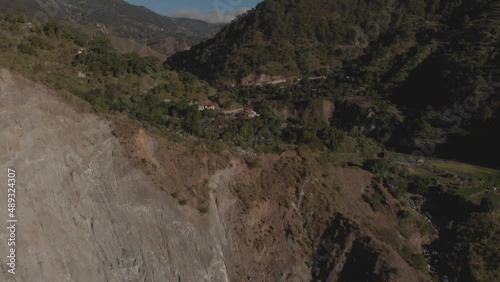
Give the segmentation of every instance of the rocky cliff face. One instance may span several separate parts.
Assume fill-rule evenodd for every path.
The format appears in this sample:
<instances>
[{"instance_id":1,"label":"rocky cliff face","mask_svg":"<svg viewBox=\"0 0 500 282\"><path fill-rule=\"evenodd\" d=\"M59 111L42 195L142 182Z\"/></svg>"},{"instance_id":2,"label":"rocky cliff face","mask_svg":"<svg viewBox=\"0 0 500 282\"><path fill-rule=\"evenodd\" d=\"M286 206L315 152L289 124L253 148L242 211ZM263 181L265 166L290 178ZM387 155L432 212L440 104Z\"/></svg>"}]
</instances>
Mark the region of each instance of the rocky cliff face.
<instances>
[{"instance_id":1,"label":"rocky cliff face","mask_svg":"<svg viewBox=\"0 0 500 282\"><path fill-rule=\"evenodd\" d=\"M17 250L18 263L17 274L13 276L6 272L6 228L0 228L1 251L0 281L229 281L226 264L221 249L218 225L203 229L194 225L177 207L166 194L152 184L151 179L135 167L125 155L118 139L112 135L110 123L90 114L77 113L43 87L27 80L18 77L5 70L0 70L0 153L1 173L0 180L2 184L0 218L6 219L7 166L17 169L17 215L18 219Z\"/></svg>"}]
</instances>

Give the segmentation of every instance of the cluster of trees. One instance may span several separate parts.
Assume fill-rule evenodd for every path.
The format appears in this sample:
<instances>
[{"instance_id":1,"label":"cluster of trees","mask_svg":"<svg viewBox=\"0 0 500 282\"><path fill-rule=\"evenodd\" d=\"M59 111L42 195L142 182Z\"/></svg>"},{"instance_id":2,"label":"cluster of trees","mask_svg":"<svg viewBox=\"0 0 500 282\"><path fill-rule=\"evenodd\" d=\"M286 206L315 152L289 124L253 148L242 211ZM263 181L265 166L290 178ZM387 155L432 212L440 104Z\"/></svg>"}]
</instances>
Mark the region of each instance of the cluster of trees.
<instances>
[{"instance_id":1,"label":"cluster of trees","mask_svg":"<svg viewBox=\"0 0 500 282\"><path fill-rule=\"evenodd\" d=\"M429 217L439 233L439 238L429 246L431 252L435 252L432 265L443 278L447 276L450 281L457 279L457 281L497 281L500 277L499 261L500 245L499 239L500 227L493 212L494 208L493 202L488 198L483 198L479 204L474 203L450 188L444 189L437 187L431 177L427 175L410 175L406 169L396 166L390 161L383 159L369 159L363 164L363 168L373 173L375 178L389 188L390 193L397 198L410 192L422 196L426 199L420 207L421 211ZM418 222L407 210L401 210L398 214L398 218L406 224L416 224L420 229L425 222ZM412 264L414 258L403 249L402 256ZM424 265L426 270L427 263L423 260ZM420 261L424 257L419 257Z\"/></svg>"},{"instance_id":2,"label":"cluster of trees","mask_svg":"<svg viewBox=\"0 0 500 282\"><path fill-rule=\"evenodd\" d=\"M444 191L438 187L434 187L428 180L415 176L409 186L410 191L424 195L427 200L422 208L424 212L429 213L432 218L433 224L439 228L439 239L432 244L431 249L439 253L438 264L434 265L439 273L447 276L451 280L457 279L461 281L497 281L500 277L500 270L498 266L500 260L498 256L500 252L499 241L500 226L493 213L491 200L484 198L479 205L473 203L469 200L458 194L453 190Z\"/></svg>"},{"instance_id":3,"label":"cluster of trees","mask_svg":"<svg viewBox=\"0 0 500 282\"><path fill-rule=\"evenodd\" d=\"M87 45L90 40L88 36L84 33L73 29L70 29L63 25L54 21L50 21L43 25L42 29L45 36L49 37L53 37L65 39L71 41L77 45L83 47Z\"/></svg>"},{"instance_id":4,"label":"cluster of trees","mask_svg":"<svg viewBox=\"0 0 500 282\"><path fill-rule=\"evenodd\" d=\"M29 31L30 31L25 40L17 46L19 52L30 55L37 55L39 50L50 50L54 48L50 42L54 38L63 40L79 46L86 46L89 40L88 36L85 34L76 30L68 28L67 26L55 21L49 21L41 25L28 24L29 20L28 16L21 14L13 14L9 13L4 15L0 13L0 21L4 21L2 25L6 24L10 33L20 33L29 27Z\"/></svg>"},{"instance_id":5,"label":"cluster of trees","mask_svg":"<svg viewBox=\"0 0 500 282\"><path fill-rule=\"evenodd\" d=\"M161 71L161 65L158 59L154 57L141 57L134 53L122 55L116 52L112 47L108 39L104 37L97 37L89 43L88 49L75 57L72 65L85 65L88 70L95 73L98 73L104 76L112 76L117 77L124 74L130 74L139 75Z\"/></svg>"}]
</instances>

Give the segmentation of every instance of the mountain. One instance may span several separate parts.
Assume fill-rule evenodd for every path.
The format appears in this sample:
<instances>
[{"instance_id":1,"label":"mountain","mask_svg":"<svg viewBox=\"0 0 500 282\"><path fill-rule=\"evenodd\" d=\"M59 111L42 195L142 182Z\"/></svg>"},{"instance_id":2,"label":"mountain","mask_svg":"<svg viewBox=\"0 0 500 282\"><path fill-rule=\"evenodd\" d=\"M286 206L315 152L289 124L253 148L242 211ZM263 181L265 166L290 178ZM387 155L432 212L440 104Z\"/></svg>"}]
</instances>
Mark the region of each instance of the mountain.
<instances>
[{"instance_id":1,"label":"mountain","mask_svg":"<svg viewBox=\"0 0 500 282\"><path fill-rule=\"evenodd\" d=\"M237 44L231 54L222 48L234 39L221 33L201 46L217 43L202 63L185 66L116 47L115 34L90 34L80 26L63 20L40 21L28 13L0 13L0 126L0 162L6 172L9 166L18 172L19 197L15 199L17 216L22 224L16 256L23 265L15 279L22 281L94 280L129 281L143 280L163 281L499 281L500 183L497 155L499 120L499 89L500 4L487 1L449 1L343 2L338 11L322 11L341 2L316 1L304 16L294 9L308 9L302 0L268 1L273 13L266 16L270 24L289 13L303 18L287 18L301 36L297 36L286 26L262 25L264 31L285 30L271 42L254 42L241 51ZM331 46L316 38L306 37L319 16L331 13L343 23L363 26L372 39L363 41L359 35L347 46L343 39ZM296 54L285 62L299 62L300 56L333 56L335 63L307 61L286 73L278 46L284 37ZM394 2L408 7L392 14L390 23L375 6ZM259 45L276 52L258 62L263 72L257 73L245 62L262 54ZM379 35L357 21L371 15L381 27ZM243 19L266 6L262 3L255 11L241 17L243 40L254 27ZM7 256L2 257L1 281L9 281ZM237 63L228 67L207 64L221 59ZM9 174L2 173L0 183L11 183ZM185 63L197 62L200 58L186 56ZM177 70L187 70L210 80L210 84L188 72ZM0 193L0 202L7 202L8 193ZM179 58L196 53L184 52L171 58Z\"/></svg>"},{"instance_id":2,"label":"mountain","mask_svg":"<svg viewBox=\"0 0 500 282\"><path fill-rule=\"evenodd\" d=\"M91 25L100 29L106 33L115 35L119 37L131 39L151 47L156 50L161 52L167 56L177 51L186 50L192 45L211 37L220 29L220 25L207 23L199 20L183 19L177 20L153 12L144 7L132 5L124 1L120 0L101 1L99 0L70 0L66 1L57 1L55 6L48 5L52 12L48 15L82 24ZM36 0L26 0L16 1L8 0L2 4L7 10L7 7L21 9L36 9L43 10Z\"/></svg>"},{"instance_id":3,"label":"mountain","mask_svg":"<svg viewBox=\"0 0 500 282\"><path fill-rule=\"evenodd\" d=\"M356 6L349 1L325 1L317 0L307 1L269 0L261 3L254 9L249 11L224 28L213 38L195 47L188 52L181 53L168 59L167 64L173 68L190 71L209 81L224 80L240 83L252 76L269 75L297 76L342 66L342 61L352 59L361 55L362 51L357 44L356 34L361 33L365 24L376 19L377 11L390 14L395 7L391 6L392 1L360 1Z\"/></svg>"},{"instance_id":4,"label":"mountain","mask_svg":"<svg viewBox=\"0 0 500 282\"><path fill-rule=\"evenodd\" d=\"M181 18L173 18L174 22L181 26L185 29L191 31L196 31L196 33L207 37L207 39L212 37L226 25L226 23L208 23L202 20L186 18L179 17Z\"/></svg>"},{"instance_id":5,"label":"mountain","mask_svg":"<svg viewBox=\"0 0 500 282\"><path fill-rule=\"evenodd\" d=\"M210 81L241 83L258 80L261 75L294 77L324 73L352 64L361 57L377 55L373 51L373 47L382 45L385 49L377 52L406 53L420 38L415 36L422 31L447 28L451 20L475 15L477 10L494 1L426 1L422 0L408 1L396 1L392 0L372 1L359 0L355 3L345 0L335 1L313 0L268 0L261 3L254 9L239 17L229 25L225 27L213 38L196 46L190 50L170 57L166 63L172 68L191 72Z\"/></svg>"},{"instance_id":6,"label":"mountain","mask_svg":"<svg viewBox=\"0 0 500 282\"><path fill-rule=\"evenodd\" d=\"M265 95L270 99L279 98L289 102L293 96L308 100L327 97L338 103L333 121L338 127L350 132L353 128L374 127L369 136L385 141L386 145L404 152L423 151L428 155L436 153L443 157L454 158L496 166L498 162L489 152L500 140L496 137L485 138L499 125L498 84L500 75L498 57L499 31L498 2L486 0L448 1L358 1L356 5L349 1L295 0L269 0L262 3L224 28L213 38L203 42L187 51L176 53L167 59L165 66L173 70L188 71L216 85L260 85L268 83L296 82L302 78L324 78L326 82L320 87L292 87L290 95L283 94L279 89L269 90ZM359 118L363 111L371 107L348 102L346 96L358 96L379 108L377 117ZM467 101L475 104L466 106ZM486 141L489 146L481 146ZM389 111L379 110L395 108Z\"/></svg>"}]
</instances>

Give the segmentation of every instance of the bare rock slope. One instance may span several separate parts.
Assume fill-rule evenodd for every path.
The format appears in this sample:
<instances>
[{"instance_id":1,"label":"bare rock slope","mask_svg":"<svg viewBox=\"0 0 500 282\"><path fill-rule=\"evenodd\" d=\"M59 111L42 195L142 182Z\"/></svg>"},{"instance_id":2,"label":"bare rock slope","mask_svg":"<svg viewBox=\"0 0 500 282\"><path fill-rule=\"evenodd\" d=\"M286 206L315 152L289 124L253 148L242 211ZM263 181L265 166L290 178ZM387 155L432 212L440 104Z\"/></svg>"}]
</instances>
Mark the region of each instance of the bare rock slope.
<instances>
[{"instance_id":1,"label":"bare rock slope","mask_svg":"<svg viewBox=\"0 0 500 282\"><path fill-rule=\"evenodd\" d=\"M7 237L6 222L2 220L0 235L0 281L229 281L219 241L217 226L205 231L200 230L178 211L177 206L165 193L156 188L145 174L134 167L125 155L118 139L112 135L109 122L90 114L77 113L43 87L0 68L0 180L2 184L0 194L0 219L7 219L6 167L11 167L17 170L17 262L16 275L7 274L6 258L7 252Z\"/></svg>"}]
</instances>

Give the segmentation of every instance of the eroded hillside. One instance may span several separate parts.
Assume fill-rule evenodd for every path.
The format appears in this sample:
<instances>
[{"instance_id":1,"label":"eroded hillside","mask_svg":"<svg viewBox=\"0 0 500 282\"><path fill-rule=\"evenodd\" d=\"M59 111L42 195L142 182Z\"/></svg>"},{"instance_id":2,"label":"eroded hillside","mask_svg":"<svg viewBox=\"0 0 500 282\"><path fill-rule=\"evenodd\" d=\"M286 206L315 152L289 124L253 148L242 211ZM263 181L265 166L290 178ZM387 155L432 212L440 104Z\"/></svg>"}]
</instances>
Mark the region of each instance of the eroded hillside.
<instances>
[{"instance_id":1,"label":"eroded hillside","mask_svg":"<svg viewBox=\"0 0 500 282\"><path fill-rule=\"evenodd\" d=\"M18 175L18 215L19 221L18 248L19 270L14 279L6 273L5 260L2 256L2 281L9 281L172 281L308 281L315 279L334 281L348 281L369 278L375 281L429 281L426 268L419 270L417 264L411 266L400 253L419 254L421 244L429 242L434 233L412 230L411 235L402 233L396 212L404 210L417 219L421 216L391 196L385 188L372 180L371 174L358 168L343 168L323 163L320 155L291 152L253 157L229 148L209 149L204 143L188 138L182 142L175 142L149 133L139 125L124 118L109 116L109 120L85 112L63 97L34 82L25 79L7 70L2 70L0 78L1 154L2 170L14 166ZM6 184L6 175L1 174L0 181ZM6 202L6 194L2 193L0 201ZM6 233L1 232L1 239L5 241Z\"/></svg>"},{"instance_id":2,"label":"eroded hillside","mask_svg":"<svg viewBox=\"0 0 500 282\"><path fill-rule=\"evenodd\" d=\"M203 229L189 221L176 207L168 196L154 185L151 179L128 160L118 139L111 134L111 123L93 115L80 113L68 107L62 100L51 95L48 89L14 75L6 70L0 70L0 120L2 131L0 135L2 171L9 167L16 168L18 176L18 203L17 215L19 219L18 239L18 272L14 277L6 272L6 257L2 256L1 281L180 281L229 281L216 225L213 229ZM1 201L6 203L6 193L1 193ZM6 183L6 175L2 172L1 181ZM3 241L7 235L3 230L0 235ZM6 209L2 209L1 216L6 218Z\"/></svg>"}]
</instances>

